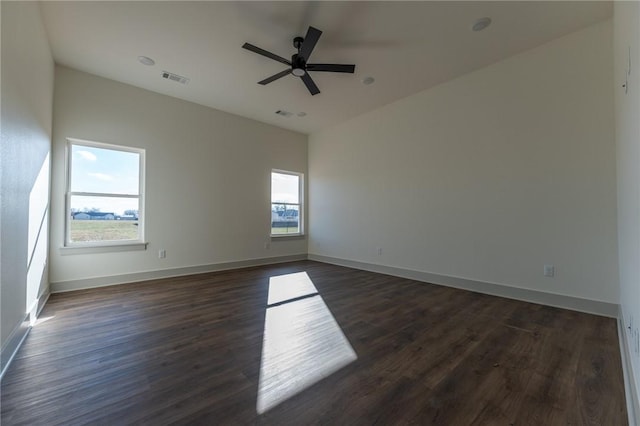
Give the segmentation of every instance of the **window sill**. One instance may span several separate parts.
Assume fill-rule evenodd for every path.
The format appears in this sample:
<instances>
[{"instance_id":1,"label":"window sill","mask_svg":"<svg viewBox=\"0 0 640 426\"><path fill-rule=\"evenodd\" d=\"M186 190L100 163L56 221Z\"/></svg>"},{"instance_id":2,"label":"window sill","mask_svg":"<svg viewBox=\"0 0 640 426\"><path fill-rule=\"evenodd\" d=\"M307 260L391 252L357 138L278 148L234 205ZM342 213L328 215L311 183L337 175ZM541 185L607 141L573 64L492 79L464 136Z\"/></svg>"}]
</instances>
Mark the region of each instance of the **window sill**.
<instances>
[{"instance_id":1,"label":"window sill","mask_svg":"<svg viewBox=\"0 0 640 426\"><path fill-rule=\"evenodd\" d=\"M104 244L100 245L79 245L60 247L59 250L61 255L91 254L113 252L136 251L141 251L146 250L148 243L146 242L135 242L131 243Z\"/></svg>"},{"instance_id":2,"label":"window sill","mask_svg":"<svg viewBox=\"0 0 640 426\"><path fill-rule=\"evenodd\" d=\"M270 235L272 241L275 240L289 240L305 239L306 235L304 234L274 234Z\"/></svg>"}]
</instances>

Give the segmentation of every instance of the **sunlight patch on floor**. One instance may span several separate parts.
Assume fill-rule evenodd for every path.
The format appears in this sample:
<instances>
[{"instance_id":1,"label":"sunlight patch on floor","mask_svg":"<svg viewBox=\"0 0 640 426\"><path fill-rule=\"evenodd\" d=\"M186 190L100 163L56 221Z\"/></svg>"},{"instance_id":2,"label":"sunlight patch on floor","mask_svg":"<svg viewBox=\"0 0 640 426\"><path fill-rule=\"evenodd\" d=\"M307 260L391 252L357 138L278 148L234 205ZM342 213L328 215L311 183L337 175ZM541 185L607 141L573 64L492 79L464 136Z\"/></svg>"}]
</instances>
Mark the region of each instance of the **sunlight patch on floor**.
<instances>
[{"instance_id":1,"label":"sunlight patch on floor","mask_svg":"<svg viewBox=\"0 0 640 426\"><path fill-rule=\"evenodd\" d=\"M41 317L37 318L33 324L30 325L35 326L41 325L41 324L54 318L56 317L54 316L50 316L46 317Z\"/></svg>"},{"instance_id":2,"label":"sunlight patch on floor","mask_svg":"<svg viewBox=\"0 0 640 426\"><path fill-rule=\"evenodd\" d=\"M271 277L269 287L268 306L266 310L261 363L257 402L257 411L260 415L357 359L357 355L353 349L307 274L304 272Z\"/></svg>"}]
</instances>

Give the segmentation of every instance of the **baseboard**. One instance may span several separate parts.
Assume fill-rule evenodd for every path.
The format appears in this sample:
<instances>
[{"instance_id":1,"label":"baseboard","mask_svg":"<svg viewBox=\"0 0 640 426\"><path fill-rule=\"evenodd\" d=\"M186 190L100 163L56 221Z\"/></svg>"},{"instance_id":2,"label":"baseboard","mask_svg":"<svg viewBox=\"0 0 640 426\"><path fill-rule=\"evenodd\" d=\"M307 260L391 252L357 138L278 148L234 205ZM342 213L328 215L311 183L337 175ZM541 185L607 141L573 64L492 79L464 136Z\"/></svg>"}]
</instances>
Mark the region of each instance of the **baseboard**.
<instances>
[{"instance_id":1,"label":"baseboard","mask_svg":"<svg viewBox=\"0 0 640 426\"><path fill-rule=\"evenodd\" d=\"M36 310L36 318L39 317L41 312L49 298L51 294L50 287L50 285L40 296L38 299L38 304Z\"/></svg>"},{"instance_id":2,"label":"baseboard","mask_svg":"<svg viewBox=\"0 0 640 426\"><path fill-rule=\"evenodd\" d=\"M626 402L628 415L629 425L638 425L637 420L637 413L640 413L640 400L638 396L638 390L631 362L632 353L629 340L629 334L626 327L622 308L620 306L618 320L618 333L624 380Z\"/></svg>"},{"instance_id":3,"label":"baseboard","mask_svg":"<svg viewBox=\"0 0 640 426\"><path fill-rule=\"evenodd\" d=\"M448 276L413 270L325 256L309 254L307 259L338 265L415 280L487 294L502 297L593 314L614 318L618 318L618 304L610 303L544 292L463 278Z\"/></svg>"},{"instance_id":4,"label":"baseboard","mask_svg":"<svg viewBox=\"0 0 640 426\"><path fill-rule=\"evenodd\" d=\"M56 293L86 289L121 284L188 275L257 266L298 261L308 259L306 254L271 257L219 263L178 268L167 269L109 276L89 278L86 279L55 282L50 283L51 293Z\"/></svg>"},{"instance_id":5,"label":"baseboard","mask_svg":"<svg viewBox=\"0 0 640 426\"><path fill-rule=\"evenodd\" d=\"M30 306L27 310L27 315L31 325L32 325L39 315L50 295L49 286L40 295Z\"/></svg>"},{"instance_id":6,"label":"baseboard","mask_svg":"<svg viewBox=\"0 0 640 426\"><path fill-rule=\"evenodd\" d=\"M0 381L7 370L8 367L18 351L23 342L27 336L31 328L28 314L25 314L25 316L21 322L17 324L17 325L12 332L0 352L0 363L1 367L0 374Z\"/></svg>"},{"instance_id":7,"label":"baseboard","mask_svg":"<svg viewBox=\"0 0 640 426\"><path fill-rule=\"evenodd\" d=\"M3 377L9 366L31 329L31 326L39 315L48 300L50 293L48 286L45 290L34 303L32 313L34 314L32 318L31 313L27 313L21 322L16 327L11 334L6 343L2 348L0 356L1 364L0 379Z\"/></svg>"}]
</instances>

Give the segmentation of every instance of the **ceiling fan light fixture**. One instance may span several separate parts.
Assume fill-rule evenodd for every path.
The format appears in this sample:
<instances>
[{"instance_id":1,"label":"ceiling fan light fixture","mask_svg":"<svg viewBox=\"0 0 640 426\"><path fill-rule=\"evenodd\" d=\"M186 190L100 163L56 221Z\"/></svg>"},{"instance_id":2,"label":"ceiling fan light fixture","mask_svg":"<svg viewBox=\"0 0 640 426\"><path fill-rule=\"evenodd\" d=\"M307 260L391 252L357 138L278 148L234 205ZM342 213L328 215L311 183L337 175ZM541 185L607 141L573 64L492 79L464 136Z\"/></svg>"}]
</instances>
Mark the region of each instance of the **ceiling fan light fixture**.
<instances>
[{"instance_id":1,"label":"ceiling fan light fixture","mask_svg":"<svg viewBox=\"0 0 640 426\"><path fill-rule=\"evenodd\" d=\"M303 69L301 68L293 68L292 70L292 74L298 77L301 77L305 75L306 73L307 72Z\"/></svg>"}]
</instances>

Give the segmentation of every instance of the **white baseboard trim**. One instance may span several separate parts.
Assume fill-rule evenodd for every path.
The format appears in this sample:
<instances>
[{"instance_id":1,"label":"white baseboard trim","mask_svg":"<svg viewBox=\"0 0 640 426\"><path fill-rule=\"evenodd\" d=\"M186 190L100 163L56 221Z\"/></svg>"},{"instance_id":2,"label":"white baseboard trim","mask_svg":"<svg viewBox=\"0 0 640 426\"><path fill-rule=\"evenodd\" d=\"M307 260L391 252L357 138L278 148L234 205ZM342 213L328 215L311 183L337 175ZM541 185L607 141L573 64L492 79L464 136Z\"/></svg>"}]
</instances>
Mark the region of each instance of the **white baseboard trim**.
<instances>
[{"instance_id":1,"label":"white baseboard trim","mask_svg":"<svg viewBox=\"0 0 640 426\"><path fill-rule=\"evenodd\" d=\"M46 304L51 294L50 287L49 285L44 293L39 297L38 301L38 305L36 311L36 318L39 317L42 310Z\"/></svg>"},{"instance_id":2,"label":"white baseboard trim","mask_svg":"<svg viewBox=\"0 0 640 426\"><path fill-rule=\"evenodd\" d=\"M31 329L31 326L44 307L50 295L49 286L45 290L33 304L33 309L29 311L32 312L26 314L22 321L18 324L12 332L5 345L2 347L0 355L1 364L0 379L3 377L13 359L22 345L28 334ZM31 313L33 313L34 318L33 319Z\"/></svg>"},{"instance_id":3,"label":"white baseboard trim","mask_svg":"<svg viewBox=\"0 0 640 426\"><path fill-rule=\"evenodd\" d=\"M425 282L472 291L502 297L588 313L614 318L618 318L618 304L598 301L563 295L559 295L545 292L508 286L500 284L479 281L407 269L362 262L313 254L309 254L307 259L348 267L400 277Z\"/></svg>"},{"instance_id":4,"label":"white baseboard trim","mask_svg":"<svg viewBox=\"0 0 640 426\"><path fill-rule=\"evenodd\" d=\"M627 409L629 425L638 425L637 420L637 414L640 413L640 400L638 396L638 389L635 380L631 363L631 359L632 353L629 340L629 335L625 323L622 307L620 307L618 319L617 323L623 374L625 390L625 394Z\"/></svg>"},{"instance_id":5,"label":"white baseboard trim","mask_svg":"<svg viewBox=\"0 0 640 426\"><path fill-rule=\"evenodd\" d=\"M168 269L100 277L89 278L85 279L54 282L50 283L51 293L57 293L122 284L158 279L212 272L265 265L298 261L307 259L307 254L302 254L262 258L194 266Z\"/></svg>"},{"instance_id":6,"label":"white baseboard trim","mask_svg":"<svg viewBox=\"0 0 640 426\"><path fill-rule=\"evenodd\" d=\"M1 380L8 368L8 367L26 338L31 328L28 314L25 314L25 316L21 322L19 322L10 335L0 352L0 362L1 366L0 375L0 380Z\"/></svg>"}]
</instances>

